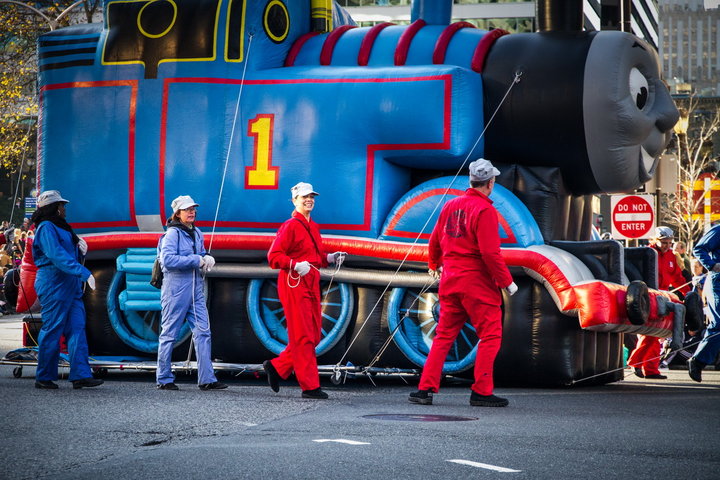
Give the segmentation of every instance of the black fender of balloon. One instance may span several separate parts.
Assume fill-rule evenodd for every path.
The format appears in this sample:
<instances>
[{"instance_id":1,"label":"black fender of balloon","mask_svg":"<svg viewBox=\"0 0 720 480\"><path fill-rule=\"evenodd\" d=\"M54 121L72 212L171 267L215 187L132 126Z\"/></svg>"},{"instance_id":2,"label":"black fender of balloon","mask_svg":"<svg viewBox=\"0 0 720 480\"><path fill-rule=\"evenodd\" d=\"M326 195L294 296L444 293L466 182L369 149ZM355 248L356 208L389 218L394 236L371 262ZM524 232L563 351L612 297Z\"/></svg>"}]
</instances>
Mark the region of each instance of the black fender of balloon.
<instances>
[{"instance_id":1,"label":"black fender of balloon","mask_svg":"<svg viewBox=\"0 0 720 480\"><path fill-rule=\"evenodd\" d=\"M646 247L632 247L624 249L624 254L625 268L628 273L628 277L632 280L642 280L652 289L658 289L657 254L654 249ZM638 272L637 276L631 277L629 274L632 272Z\"/></svg>"},{"instance_id":2,"label":"black fender of balloon","mask_svg":"<svg viewBox=\"0 0 720 480\"><path fill-rule=\"evenodd\" d=\"M618 242L614 240L603 240L599 241L576 242L566 241L551 241L550 245L571 253L581 260L590 270L597 279L615 283L622 284L624 267L622 264L622 245Z\"/></svg>"}]
</instances>

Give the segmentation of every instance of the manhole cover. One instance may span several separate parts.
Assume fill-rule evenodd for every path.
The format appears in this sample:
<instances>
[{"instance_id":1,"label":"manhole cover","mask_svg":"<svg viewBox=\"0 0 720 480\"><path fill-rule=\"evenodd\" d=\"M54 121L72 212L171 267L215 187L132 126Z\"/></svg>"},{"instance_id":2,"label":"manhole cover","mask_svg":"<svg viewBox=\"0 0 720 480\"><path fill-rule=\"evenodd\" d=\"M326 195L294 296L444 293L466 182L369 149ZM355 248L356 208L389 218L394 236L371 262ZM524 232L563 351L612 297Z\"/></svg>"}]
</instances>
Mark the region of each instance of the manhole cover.
<instances>
[{"instance_id":1,"label":"manhole cover","mask_svg":"<svg viewBox=\"0 0 720 480\"><path fill-rule=\"evenodd\" d=\"M446 415L435 415L413 414L374 414L370 415L365 415L361 418L367 418L380 420L399 421L433 422L467 421L479 420L475 417L470 417Z\"/></svg>"}]
</instances>

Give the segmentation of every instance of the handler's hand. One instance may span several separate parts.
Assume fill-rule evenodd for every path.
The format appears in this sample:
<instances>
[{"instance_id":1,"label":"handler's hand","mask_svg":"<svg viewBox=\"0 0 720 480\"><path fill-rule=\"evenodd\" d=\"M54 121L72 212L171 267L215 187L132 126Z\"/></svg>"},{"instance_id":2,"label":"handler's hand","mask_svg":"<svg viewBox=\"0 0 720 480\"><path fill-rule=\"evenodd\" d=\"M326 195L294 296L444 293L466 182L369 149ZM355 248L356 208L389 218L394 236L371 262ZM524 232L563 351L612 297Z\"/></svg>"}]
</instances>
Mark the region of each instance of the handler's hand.
<instances>
[{"instance_id":1,"label":"handler's hand","mask_svg":"<svg viewBox=\"0 0 720 480\"><path fill-rule=\"evenodd\" d=\"M298 262L294 267L294 269L301 277L309 273L311 268L310 263L307 261L301 261L303 262Z\"/></svg>"},{"instance_id":2,"label":"handler's hand","mask_svg":"<svg viewBox=\"0 0 720 480\"><path fill-rule=\"evenodd\" d=\"M80 238L78 243L77 245L80 252L83 256L87 254L88 249L88 245L84 239Z\"/></svg>"},{"instance_id":3,"label":"handler's hand","mask_svg":"<svg viewBox=\"0 0 720 480\"><path fill-rule=\"evenodd\" d=\"M347 254L348 253L339 251L333 253L327 254L327 260L329 264L336 264L338 267L342 265L344 261Z\"/></svg>"},{"instance_id":4,"label":"handler's hand","mask_svg":"<svg viewBox=\"0 0 720 480\"><path fill-rule=\"evenodd\" d=\"M86 281L91 290L93 290L93 292L96 288L96 281L93 275L91 274L87 279Z\"/></svg>"},{"instance_id":5,"label":"handler's hand","mask_svg":"<svg viewBox=\"0 0 720 480\"><path fill-rule=\"evenodd\" d=\"M203 261L202 269L204 273L211 271L215 264L216 263L214 257L213 257L209 255L206 255L202 257Z\"/></svg>"},{"instance_id":6,"label":"handler's hand","mask_svg":"<svg viewBox=\"0 0 720 480\"><path fill-rule=\"evenodd\" d=\"M515 294L517 292L518 288L514 281L509 286L505 287L506 292L511 296Z\"/></svg>"}]
</instances>

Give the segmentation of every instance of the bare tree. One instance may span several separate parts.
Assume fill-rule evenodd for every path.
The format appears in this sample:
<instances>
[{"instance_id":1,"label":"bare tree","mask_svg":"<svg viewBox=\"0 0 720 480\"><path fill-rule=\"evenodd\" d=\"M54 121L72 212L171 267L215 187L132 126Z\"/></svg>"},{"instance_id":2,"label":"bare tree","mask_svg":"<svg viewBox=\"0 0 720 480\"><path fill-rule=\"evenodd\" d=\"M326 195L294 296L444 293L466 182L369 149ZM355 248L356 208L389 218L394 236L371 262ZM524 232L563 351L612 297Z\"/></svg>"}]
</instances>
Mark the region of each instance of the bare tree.
<instances>
[{"instance_id":1,"label":"bare tree","mask_svg":"<svg viewBox=\"0 0 720 480\"><path fill-rule=\"evenodd\" d=\"M718 165L712 155L712 138L720 126L720 106L703 107L699 98L692 96L678 102L681 116L674 130L675 138L675 146L678 158L678 186L677 191L667 196L667 201L662 207L661 217L666 219L678 229L678 238L684 240L690 250L695 240L699 239L707 227L703 212L705 205L705 196L710 194L711 187L716 181Z\"/></svg>"}]
</instances>

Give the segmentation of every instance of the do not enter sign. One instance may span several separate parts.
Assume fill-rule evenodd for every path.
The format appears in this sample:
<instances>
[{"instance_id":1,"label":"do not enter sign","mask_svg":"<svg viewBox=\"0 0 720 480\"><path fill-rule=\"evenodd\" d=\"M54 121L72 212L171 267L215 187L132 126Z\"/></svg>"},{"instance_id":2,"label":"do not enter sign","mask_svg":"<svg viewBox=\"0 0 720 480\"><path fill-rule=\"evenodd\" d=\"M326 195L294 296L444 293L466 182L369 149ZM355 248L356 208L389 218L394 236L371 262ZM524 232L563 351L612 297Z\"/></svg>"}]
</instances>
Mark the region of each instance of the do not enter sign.
<instances>
[{"instance_id":1,"label":"do not enter sign","mask_svg":"<svg viewBox=\"0 0 720 480\"><path fill-rule=\"evenodd\" d=\"M649 195L615 195L611 197L612 227L612 233L614 238L638 239L643 238L651 238L655 223L655 218L654 197Z\"/></svg>"}]
</instances>

